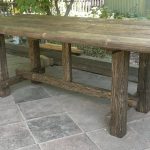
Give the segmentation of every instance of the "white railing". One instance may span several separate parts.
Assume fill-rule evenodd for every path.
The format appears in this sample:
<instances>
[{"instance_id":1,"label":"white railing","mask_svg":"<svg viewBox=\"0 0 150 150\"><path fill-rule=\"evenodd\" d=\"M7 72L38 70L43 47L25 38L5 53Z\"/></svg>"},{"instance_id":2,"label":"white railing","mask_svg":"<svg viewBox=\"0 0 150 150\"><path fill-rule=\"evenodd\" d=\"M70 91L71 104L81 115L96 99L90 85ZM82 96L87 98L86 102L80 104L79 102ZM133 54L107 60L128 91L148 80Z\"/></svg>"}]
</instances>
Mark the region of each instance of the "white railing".
<instances>
[{"instance_id":1,"label":"white railing","mask_svg":"<svg viewBox=\"0 0 150 150\"><path fill-rule=\"evenodd\" d=\"M104 5L104 0L75 0L72 6L71 10L69 14L69 16L74 16L87 17L89 12L90 11L92 7L96 6L100 7ZM64 1L62 0L59 2L59 6L58 4L60 11L61 15L64 15L66 10L66 5Z\"/></svg>"}]
</instances>

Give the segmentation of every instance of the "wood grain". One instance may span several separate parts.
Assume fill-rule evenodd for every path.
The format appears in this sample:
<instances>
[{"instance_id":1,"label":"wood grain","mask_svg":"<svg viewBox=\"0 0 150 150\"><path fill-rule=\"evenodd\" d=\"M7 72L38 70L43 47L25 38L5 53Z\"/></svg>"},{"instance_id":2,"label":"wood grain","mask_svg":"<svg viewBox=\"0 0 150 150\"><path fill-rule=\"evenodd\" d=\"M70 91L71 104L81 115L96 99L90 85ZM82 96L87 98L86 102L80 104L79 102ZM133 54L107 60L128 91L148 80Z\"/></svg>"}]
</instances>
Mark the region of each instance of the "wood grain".
<instances>
[{"instance_id":1,"label":"wood grain","mask_svg":"<svg viewBox=\"0 0 150 150\"><path fill-rule=\"evenodd\" d=\"M150 111L150 54L142 54L141 52L140 56L139 71L139 75L138 90L137 89L138 96L139 98L137 107L137 111L141 112L146 113Z\"/></svg>"},{"instance_id":2,"label":"wood grain","mask_svg":"<svg viewBox=\"0 0 150 150\"><path fill-rule=\"evenodd\" d=\"M72 68L81 70L85 71L102 75L111 77L112 76L111 65L112 67L111 62L106 62L99 59L86 56L80 55L82 56L78 56L72 55ZM12 55L24 57L28 57L27 53L28 49L27 47L20 45L6 44L7 53L11 54ZM62 54L56 51L50 51L46 48L40 48L41 52L41 54L54 59L54 65L62 65L62 60L61 62ZM136 82L137 84L138 80L138 68L131 66L130 65L129 72L129 81Z\"/></svg>"},{"instance_id":3,"label":"wood grain","mask_svg":"<svg viewBox=\"0 0 150 150\"><path fill-rule=\"evenodd\" d=\"M20 76L25 79L32 80L44 83L61 88L72 91L78 92L84 94L86 94L90 96L95 96L101 98L106 98L111 99L111 93L109 90L101 89L103 88L98 88L90 87L86 85L81 85L80 83L68 82L65 81L61 79L55 79L57 78L50 76L52 75L43 74L39 74L31 72L27 70L25 70L17 69L16 72L17 76ZM130 96L129 95L128 104L131 107L136 107L136 97Z\"/></svg>"},{"instance_id":4,"label":"wood grain","mask_svg":"<svg viewBox=\"0 0 150 150\"><path fill-rule=\"evenodd\" d=\"M71 82L72 80L72 66L71 51L71 44L69 43L63 43L62 46L62 63L64 70L63 68L64 74L64 81Z\"/></svg>"},{"instance_id":5,"label":"wood grain","mask_svg":"<svg viewBox=\"0 0 150 150\"><path fill-rule=\"evenodd\" d=\"M7 64L6 53L5 42L5 38L3 34L0 34L0 83L1 85L1 82L4 82L9 79ZM10 93L9 85L8 85L5 87L3 87L0 85L0 97L5 97L11 94Z\"/></svg>"},{"instance_id":6,"label":"wood grain","mask_svg":"<svg viewBox=\"0 0 150 150\"><path fill-rule=\"evenodd\" d=\"M150 53L150 25L149 27L150 21L133 21L135 20L129 21L111 21L96 19L87 18L57 17L45 16L27 15L20 16L0 17L0 33L5 34L19 35L21 36L32 37L36 39L44 39L53 40L65 43L73 43L96 46L107 49L115 50L118 49L126 51L133 51L146 53ZM142 23L145 22L145 26L144 23Z\"/></svg>"},{"instance_id":7,"label":"wood grain","mask_svg":"<svg viewBox=\"0 0 150 150\"><path fill-rule=\"evenodd\" d=\"M40 53L39 40L37 39L32 38L28 38L29 50L29 56L31 64L31 68L32 72L40 73L44 73L45 72L45 68L42 68L41 65ZM32 83L40 83L38 82L32 81Z\"/></svg>"},{"instance_id":8,"label":"wood grain","mask_svg":"<svg viewBox=\"0 0 150 150\"><path fill-rule=\"evenodd\" d=\"M112 54L112 89L111 114L110 131L111 135L116 136L121 138L122 137L126 134L127 128L127 110L128 88L128 76L129 58L129 52L117 51Z\"/></svg>"}]
</instances>

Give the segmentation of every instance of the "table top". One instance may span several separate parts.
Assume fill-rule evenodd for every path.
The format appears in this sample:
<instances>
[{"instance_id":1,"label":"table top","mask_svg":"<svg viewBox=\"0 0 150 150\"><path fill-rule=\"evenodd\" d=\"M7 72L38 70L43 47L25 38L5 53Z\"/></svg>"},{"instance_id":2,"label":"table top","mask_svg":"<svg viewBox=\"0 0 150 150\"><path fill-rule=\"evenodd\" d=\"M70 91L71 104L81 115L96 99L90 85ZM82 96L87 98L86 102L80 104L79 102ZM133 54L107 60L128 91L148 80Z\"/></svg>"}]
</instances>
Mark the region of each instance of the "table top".
<instances>
[{"instance_id":1,"label":"table top","mask_svg":"<svg viewBox=\"0 0 150 150\"><path fill-rule=\"evenodd\" d=\"M15 15L17 16L4 17L0 16L0 33L3 34L23 36L40 39L44 39L57 41L70 43L74 43L86 45L90 45L113 50L123 50L141 52L146 53L150 53L150 21L126 20L113 20L99 19L87 18L67 17L53 16L31 15Z\"/></svg>"}]
</instances>

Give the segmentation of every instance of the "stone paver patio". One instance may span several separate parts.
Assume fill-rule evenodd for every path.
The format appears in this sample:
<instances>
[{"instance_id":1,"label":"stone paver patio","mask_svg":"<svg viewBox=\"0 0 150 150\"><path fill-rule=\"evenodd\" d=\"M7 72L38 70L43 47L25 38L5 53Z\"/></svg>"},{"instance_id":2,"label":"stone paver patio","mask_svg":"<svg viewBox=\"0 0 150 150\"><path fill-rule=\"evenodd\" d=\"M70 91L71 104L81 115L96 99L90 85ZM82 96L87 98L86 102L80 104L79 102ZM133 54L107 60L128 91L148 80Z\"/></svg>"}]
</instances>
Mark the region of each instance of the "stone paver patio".
<instances>
[{"instance_id":1,"label":"stone paver patio","mask_svg":"<svg viewBox=\"0 0 150 150\"><path fill-rule=\"evenodd\" d=\"M0 98L0 150L150 150L150 113L144 114L136 112L133 108L129 108L128 113L128 133L124 138L120 139L109 135L108 131L109 127L110 101L106 99L100 99L68 91L42 84L33 84L29 81L24 81L11 87L12 94L5 98ZM110 89L111 85L111 78L75 70L73 70L74 77L74 81L81 82L92 85L99 86ZM10 75L14 74L13 70L17 67L21 66L27 63L29 59L8 55L8 62ZM58 77L61 77L62 67L50 67L47 71ZM129 92L133 94L136 92L136 84L129 82Z\"/></svg>"}]
</instances>

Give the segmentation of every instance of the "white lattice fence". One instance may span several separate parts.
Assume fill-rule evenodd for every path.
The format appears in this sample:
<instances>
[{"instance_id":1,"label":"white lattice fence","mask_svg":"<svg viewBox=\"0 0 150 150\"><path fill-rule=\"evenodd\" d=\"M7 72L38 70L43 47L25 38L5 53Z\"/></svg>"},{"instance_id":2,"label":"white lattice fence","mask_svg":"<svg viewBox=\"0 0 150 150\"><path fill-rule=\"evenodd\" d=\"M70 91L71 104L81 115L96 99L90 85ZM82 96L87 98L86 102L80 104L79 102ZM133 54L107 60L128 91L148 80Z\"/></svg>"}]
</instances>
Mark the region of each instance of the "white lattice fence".
<instances>
[{"instance_id":1,"label":"white lattice fence","mask_svg":"<svg viewBox=\"0 0 150 150\"><path fill-rule=\"evenodd\" d=\"M69 14L69 16L79 16L84 17L88 16L88 13L91 9L91 7L96 6L100 6L104 5L104 0L89 0L91 1L87 0L75 0L75 1L72 6L71 10ZM65 2L62 0L59 2L59 6L61 14L61 15L65 15L64 14L66 10Z\"/></svg>"}]
</instances>

